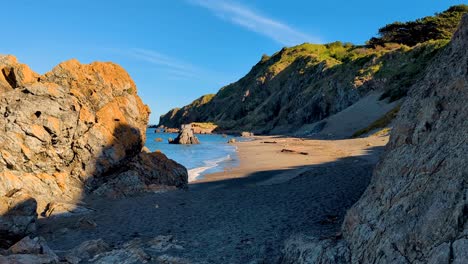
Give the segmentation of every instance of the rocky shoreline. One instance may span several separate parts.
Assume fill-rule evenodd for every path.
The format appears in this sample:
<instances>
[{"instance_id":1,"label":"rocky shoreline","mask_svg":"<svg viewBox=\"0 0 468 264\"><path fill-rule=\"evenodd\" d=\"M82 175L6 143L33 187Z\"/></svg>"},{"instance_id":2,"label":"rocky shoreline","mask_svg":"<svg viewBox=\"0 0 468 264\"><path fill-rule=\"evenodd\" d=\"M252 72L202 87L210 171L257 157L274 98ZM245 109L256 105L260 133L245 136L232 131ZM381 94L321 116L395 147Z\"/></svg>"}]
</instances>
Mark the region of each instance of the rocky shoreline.
<instances>
[{"instance_id":1,"label":"rocky shoreline","mask_svg":"<svg viewBox=\"0 0 468 264\"><path fill-rule=\"evenodd\" d=\"M307 139L282 136L256 137L250 142L231 142L239 147L240 165L188 185L186 169L161 153L148 151L144 146L149 110L139 97L135 85L125 70L113 63L80 64L76 59L62 63L44 75L37 74L11 56L0 56L0 131L0 263L321 263L465 263L468 258L468 202L467 198L468 106L468 15L464 15L461 24L450 42L426 64L420 78L412 79L411 86L395 120L390 120L393 130L373 131L354 139ZM207 104L215 95L199 98L194 106ZM355 103L359 96L340 94ZM334 105L337 111L347 104L345 100ZM172 114L185 115L187 108ZM359 78L358 84L373 86ZM245 102L252 92L244 93ZM258 85L263 85L266 79L259 79ZM344 119L335 118L335 125Z\"/></svg>"},{"instance_id":2,"label":"rocky shoreline","mask_svg":"<svg viewBox=\"0 0 468 264\"><path fill-rule=\"evenodd\" d=\"M159 153L151 153L144 147L146 126L148 121L149 109L137 95L136 86L127 73L118 65L111 63L80 64L77 60L71 60L60 64L44 75L35 74L28 66L21 64L12 56L0 56L0 63L0 107L3 117L0 121L0 168L0 247L7 248L26 236L35 234L37 217L76 214L88 211L83 203L88 195L98 195L104 197L124 197L143 192L153 192L165 187L187 188L187 169ZM9 250L14 255L19 252Z\"/></svg>"}]
</instances>

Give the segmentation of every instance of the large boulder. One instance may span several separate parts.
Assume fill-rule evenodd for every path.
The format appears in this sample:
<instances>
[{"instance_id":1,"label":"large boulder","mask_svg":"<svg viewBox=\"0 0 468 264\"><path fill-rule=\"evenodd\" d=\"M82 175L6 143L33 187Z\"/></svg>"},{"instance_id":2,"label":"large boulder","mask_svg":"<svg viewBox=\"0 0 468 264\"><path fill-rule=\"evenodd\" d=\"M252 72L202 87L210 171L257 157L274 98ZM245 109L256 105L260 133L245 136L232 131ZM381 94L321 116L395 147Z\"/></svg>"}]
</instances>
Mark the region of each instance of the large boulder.
<instances>
[{"instance_id":1,"label":"large boulder","mask_svg":"<svg viewBox=\"0 0 468 264\"><path fill-rule=\"evenodd\" d=\"M13 190L19 190L37 200L38 211L42 212L50 202L76 201L97 189L105 182L114 181L123 175L122 168L130 162L136 166L143 164L147 170L132 168L131 173L136 174L145 185L172 184L183 187L187 180L185 168L161 155L152 155L152 164L145 161L139 162L145 140L146 127L150 111L137 94L136 86L126 71L116 64L96 62L91 64L81 64L75 59L60 64L47 73L41 76L29 70L27 66L19 64L13 56L0 56L0 68L3 74L0 79L0 112L3 116L0 121L0 197L4 197ZM166 163L177 170L164 171ZM136 188L141 191L146 188Z\"/></svg>"},{"instance_id":2,"label":"large boulder","mask_svg":"<svg viewBox=\"0 0 468 264\"><path fill-rule=\"evenodd\" d=\"M466 263L468 252L468 156L468 15L465 15L451 42L431 64L426 71L424 79L411 88L410 96L403 105L392 132L390 141L383 158L376 167L371 183L361 198L347 213L342 228L343 240L327 239L321 240L317 239L289 241L285 248L284 263Z\"/></svg>"},{"instance_id":3,"label":"large boulder","mask_svg":"<svg viewBox=\"0 0 468 264\"><path fill-rule=\"evenodd\" d=\"M180 132L177 138L172 141L168 142L171 144L198 144L200 143L198 139L194 134L191 124L184 124L186 125L182 125L181 128Z\"/></svg>"}]
</instances>

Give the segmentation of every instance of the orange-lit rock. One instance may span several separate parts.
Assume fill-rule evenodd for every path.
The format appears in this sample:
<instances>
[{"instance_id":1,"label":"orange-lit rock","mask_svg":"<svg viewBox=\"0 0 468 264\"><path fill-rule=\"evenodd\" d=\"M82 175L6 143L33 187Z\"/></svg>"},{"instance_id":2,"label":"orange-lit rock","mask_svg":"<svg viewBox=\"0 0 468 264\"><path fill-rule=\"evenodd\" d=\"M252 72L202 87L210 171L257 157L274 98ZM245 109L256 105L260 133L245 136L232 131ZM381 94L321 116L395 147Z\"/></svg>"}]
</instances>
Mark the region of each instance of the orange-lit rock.
<instances>
[{"instance_id":1,"label":"orange-lit rock","mask_svg":"<svg viewBox=\"0 0 468 264\"><path fill-rule=\"evenodd\" d=\"M37 201L38 214L42 212L50 202L72 202L97 189L104 195L111 193L129 193L150 190L147 186L166 185L185 187L187 183L187 172L185 168L161 155L155 155L149 160L140 154L145 141L145 134L150 110L138 96L135 84L126 71L116 64L96 62L85 66L74 59L60 64L42 76L33 72L25 65L19 64L13 56L0 56L0 113L3 117L0 122L0 197L4 197L13 191L19 190ZM129 182L119 178L131 173L139 181ZM99 187L106 182L112 182L112 185L107 184L105 190Z\"/></svg>"}]
</instances>

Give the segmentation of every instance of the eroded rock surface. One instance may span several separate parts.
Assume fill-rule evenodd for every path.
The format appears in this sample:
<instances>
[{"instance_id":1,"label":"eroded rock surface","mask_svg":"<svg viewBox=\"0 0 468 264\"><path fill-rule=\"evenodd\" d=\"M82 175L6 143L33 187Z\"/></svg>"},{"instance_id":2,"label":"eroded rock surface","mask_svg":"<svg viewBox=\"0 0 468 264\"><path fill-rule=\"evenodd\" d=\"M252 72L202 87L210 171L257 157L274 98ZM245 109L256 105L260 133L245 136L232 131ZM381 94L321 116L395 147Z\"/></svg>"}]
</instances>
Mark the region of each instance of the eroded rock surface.
<instances>
[{"instance_id":1,"label":"eroded rock surface","mask_svg":"<svg viewBox=\"0 0 468 264\"><path fill-rule=\"evenodd\" d=\"M40 214L51 202L78 201L87 194L92 192L110 196L127 195L137 192L157 189L161 185L184 187L187 182L187 173L185 168L160 154L142 152L149 113L149 109L141 100L137 94L136 86L126 71L116 64L95 62L87 65L81 64L75 59L60 64L42 76L33 72L25 64L19 64L13 56L0 56L0 112L3 117L0 120L0 193L1 199L10 199L9 194L21 190L22 194L30 196L37 204L37 210ZM1 222L9 214L2 209ZM99 189L105 185L107 189Z\"/></svg>"},{"instance_id":2,"label":"eroded rock surface","mask_svg":"<svg viewBox=\"0 0 468 264\"><path fill-rule=\"evenodd\" d=\"M190 124L185 124L187 125L182 125L181 130L179 134L174 140L169 142L171 144L198 144L200 143L198 139L194 134L192 127Z\"/></svg>"},{"instance_id":3,"label":"eroded rock surface","mask_svg":"<svg viewBox=\"0 0 468 264\"><path fill-rule=\"evenodd\" d=\"M423 80L414 86L398 117L383 159L377 166L371 183L361 198L348 212L342 227L344 240L336 241L329 239L289 242L286 247L284 263L459 263L466 262L468 229L468 170L467 163L468 143L468 45L468 15L465 15L457 32L448 46L432 63L428 69Z\"/></svg>"}]
</instances>

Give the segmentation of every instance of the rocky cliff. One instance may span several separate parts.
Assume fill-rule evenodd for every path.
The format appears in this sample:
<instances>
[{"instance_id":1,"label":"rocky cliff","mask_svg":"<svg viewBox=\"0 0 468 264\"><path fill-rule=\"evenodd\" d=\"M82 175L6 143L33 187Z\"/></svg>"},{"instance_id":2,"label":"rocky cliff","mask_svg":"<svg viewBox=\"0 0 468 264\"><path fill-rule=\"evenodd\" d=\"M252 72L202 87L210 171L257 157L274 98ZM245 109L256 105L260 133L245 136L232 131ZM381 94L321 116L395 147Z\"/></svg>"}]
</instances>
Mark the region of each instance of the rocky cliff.
<instances>
[{"instance_id":1,"label":"rocky cliff","mask_svg":"<svg viewBox=\"0 0 468 264\"><path fill-rule=\"evenodd\" d=\"M413 86L407 100L402 106L384 156L376 168L370 185L361 198L348 212L342 227L342 239L298 239L289 241L285 249L284 263L465 263L468 258L468 169L467 165L468 141L468 41L468 15L465 15L457 32L451 42L431 64L424 73L424 78Z\"/></svg>"},{"instance_id":2,"label":"rocky cliff","mask_svg":"<svg viewBox=\"0 0 468 264\"><path fill-rule=\"evenodd\" d=\"M60 64L44 75L37 74L11 56L0 56L0 112L3 116L0 120L0 196L2 203L0 210L0 231L3 240L6 236L1 231L12 231L17 223L11 213L17 209L17 205L26 202L26 208L35 208L36 202L38 214L42 212L54 202L76 202L91 193L113 197L151 190L161 185L185 187L187 183L187 173L185 168L159 153L149 153L143 150L149 109L138 96L135 84L124 69L113 63L95 63L84 65L74 59ZM26 219L13 233L19 233L31 227ZM32 210L20 210L26 217Z\"/></svg>"},{"instance_id":3,"label":"rocky cliff","mask_svg":"<svg viewBox=\"0 0 468 264\"><path fill-rule=\"evenodd\" d=\"M359 46L337 42L324 45L304 44L289 48L284 48L270 57L265 55L251 70L247 75L238 81L224 87L215 95L205 96L180 109L174 109L160 117L160 124L169 127L178 127L183 124L194 122L212 122L219 126L219 130L252 131L259 134L268 133L287 133L296 131L305 125L312 124L344 110L372 92L382 94L381 99L388 98L393 101L405 96L409 87L419 80L424 69L440 48L444 46L450 39L428 37L419 43L409 46L404 43L382 42L378 45ZM424 19L425 26L435 29L444 28L445 36L453 33L451 25L455 28L464 12L468 12L468 7L463 5ZM415 34L427 34L431 36L430 32L411 31Z\"/></svg>"}]
</instances>

